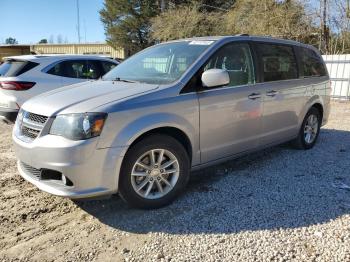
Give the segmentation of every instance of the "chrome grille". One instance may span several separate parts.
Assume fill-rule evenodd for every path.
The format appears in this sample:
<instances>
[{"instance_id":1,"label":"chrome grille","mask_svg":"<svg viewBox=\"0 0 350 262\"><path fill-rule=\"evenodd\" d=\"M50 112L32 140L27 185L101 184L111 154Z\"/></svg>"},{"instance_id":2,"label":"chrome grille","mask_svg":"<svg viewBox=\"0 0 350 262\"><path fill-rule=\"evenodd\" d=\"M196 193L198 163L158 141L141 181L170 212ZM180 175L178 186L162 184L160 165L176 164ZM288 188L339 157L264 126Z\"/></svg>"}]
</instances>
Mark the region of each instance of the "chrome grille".
<instances>
[{"instance_id":1,"label":"chrome grille","mask_svg":"<svg viewBox=\"0 0 350 262\"><path fill-rule=\"evenodd\" d=\"M36 123L45 124L48 118L48 117L36 114L30 113L28 111L27 118L27 119L31 121L32 122Z\"/></svg>"},{"instance_id":2,"label":"chrome grille","mask_svg":"<svg viewBox=\"0 0 350 262\"><path fill-rule=\"evenodd\" d=\"M48 118L48 117L28 112L23 111L22 113L23 117L21 122L20 125L20 130L21 136L25 137L27 140L31 141L37 138L42 130Z\"/></svg>"},{"instance_id":3,"label":"chrome grille","mask_svg":"<svg viewBox=\"0 0 350 262\"><path fill-rule=\"evenodd\" d=\"M39 135L40 131L26 127L27 126L22 126L22 127L21 131L23 136L30 137L28 138L34 139Z\"/></svg>"},{"instance_id":4,"label":"chrome grille","mask_svg":"<svg viewBox=\"0 0 350 262\"><path fill-rule=\"evenodd\" d=\"M23 170L28 174L32 176L37 179L40 179L41 174L41 170L39 169L37 169L29 165L22 162L20 162L20 165L22 169Z\"/></svg>"}]
</instances>

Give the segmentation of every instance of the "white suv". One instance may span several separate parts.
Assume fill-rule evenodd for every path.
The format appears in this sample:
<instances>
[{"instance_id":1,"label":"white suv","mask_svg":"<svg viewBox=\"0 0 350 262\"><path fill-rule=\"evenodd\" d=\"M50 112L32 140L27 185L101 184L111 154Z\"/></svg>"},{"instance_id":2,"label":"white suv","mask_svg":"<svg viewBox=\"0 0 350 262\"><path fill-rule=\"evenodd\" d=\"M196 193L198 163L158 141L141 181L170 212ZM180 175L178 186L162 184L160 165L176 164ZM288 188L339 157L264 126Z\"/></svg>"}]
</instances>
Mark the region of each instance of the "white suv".
<instances>
[{"instance_id":1,"label":"white suv","mask_svg":"<svg viewBox=\"0 0 350 262\"><path fill-rule=\"evenodd\" d=\"M0 65L0 119L6 122L14 122L18 113L19 109L24 102L30 98L39 94L64 86L79 83L84 81L97 79L109 71L119 63L113 59L96 56L80 55L26 55L24 56L6 57L4 63Z\"/></svg>"}]
</instances>

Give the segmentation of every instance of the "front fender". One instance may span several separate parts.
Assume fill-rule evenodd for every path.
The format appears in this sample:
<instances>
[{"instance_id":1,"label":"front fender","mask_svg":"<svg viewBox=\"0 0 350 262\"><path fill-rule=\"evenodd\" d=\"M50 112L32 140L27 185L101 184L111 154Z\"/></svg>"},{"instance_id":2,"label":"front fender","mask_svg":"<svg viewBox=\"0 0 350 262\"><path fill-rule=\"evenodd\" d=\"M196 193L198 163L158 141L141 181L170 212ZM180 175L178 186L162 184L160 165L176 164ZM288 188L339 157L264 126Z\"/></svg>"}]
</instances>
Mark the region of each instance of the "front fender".
<instances>
[{"instance_id":1,"label":"front fender","mask_svg":"<svg viewBox=\"0 0 350 262\"><path fill-rule=\"evenodd\" d=\"M132 144L138 137L147 132L154 129L164 127L171 127L179 129L187 135L190 141L194 140L195 133L195 129L189 121L182 117L174 114L166 113L156 113L144 116L143 116L131 122L126 126L122 129L116 137L115 141L113 141L113 145L118 145L123 144L128 146Z\"/></svg>"},{"instance_id":2,"label":"front fender","mask_svg":"<svg viewBox=\"0 0 350 262\"><path fill-rule=\"evenodd\" d=\"M131 144L139 137L143 134L154 129L164 127L171 127L176 128L180 130L185 133L191 142L192 150L192 164L198 164L200 160L199 147L199 142L195 139L199 137L196 133L196 128L189 121L182 117L174 114L168 113L152 113L138 118L128 123L119 130L111 143L110 149L112 153L115 151L119 152L116 158L117 162L114 168L116 168L116 174L117 174L115 182L118 188L119 174L123 159ZM110 154L113 158L114 153ZM118 148L121 150L116 150Z\"/></svg>"},{"instance_id":3,"label":"front fender","mask_svg":"<svg viewBox=\"0 0 350 262\"><path fill-rule=\"evenodd\" d=\"M196 123L192 123L187 119L181 116L167 112L158 113L154 112L146 115L141 116L129 122L125 123L114 135L109 142L107 147L125 147L123 154L124 155L131 144L139 137L143 134L154 129L164 127L169 127L176 128L186 134L191 143L192 149L193 164L199 162L199 134L197 134ZM102 146L102 143L99 144Z\"/></svg>"}]
</instances>

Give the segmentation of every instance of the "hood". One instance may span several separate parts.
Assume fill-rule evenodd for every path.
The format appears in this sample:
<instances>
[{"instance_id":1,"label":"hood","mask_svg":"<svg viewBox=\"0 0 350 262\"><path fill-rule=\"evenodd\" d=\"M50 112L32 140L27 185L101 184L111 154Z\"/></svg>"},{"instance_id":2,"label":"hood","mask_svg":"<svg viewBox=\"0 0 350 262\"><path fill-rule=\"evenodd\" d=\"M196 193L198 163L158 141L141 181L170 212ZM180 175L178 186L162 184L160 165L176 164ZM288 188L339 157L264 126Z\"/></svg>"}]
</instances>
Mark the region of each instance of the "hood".
<instances>
[{"instance_id":1,"label":"hood","mask_svg":"<svg viewBox=\"0 0 350 262\"><path fill-rule=\"evenodd\" d=\"M61 114L78 113L93 112L95 108L107 103L114 102L129 97L138 95L152 90L157 89L158 85L153 85L141 83L130 83L111 81L91 81L68 86L50 91L35 97L25 102L22 108L27 111L38 114L49 116L55 115L59 113Z\"/></svg>"}]
</instances>

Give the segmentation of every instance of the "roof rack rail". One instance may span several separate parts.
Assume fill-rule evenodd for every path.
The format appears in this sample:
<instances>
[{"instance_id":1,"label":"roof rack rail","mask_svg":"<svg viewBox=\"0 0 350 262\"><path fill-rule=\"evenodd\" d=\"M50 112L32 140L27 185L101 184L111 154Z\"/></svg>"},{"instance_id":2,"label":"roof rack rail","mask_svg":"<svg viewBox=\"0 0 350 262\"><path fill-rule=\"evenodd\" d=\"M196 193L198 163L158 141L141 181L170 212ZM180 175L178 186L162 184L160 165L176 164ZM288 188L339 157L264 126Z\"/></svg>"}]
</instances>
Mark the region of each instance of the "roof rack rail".
<instances>
[{"instance_id":1,"label":"roof rack rail","mask_svg":"<svg viewBox=\"0 0 350 262\"><path fill-rule=\"evenodd\" d=\"M249 34L243 33L241 34L237 34L234 36L249 36Z\"/></svg>"}]
</instances>

